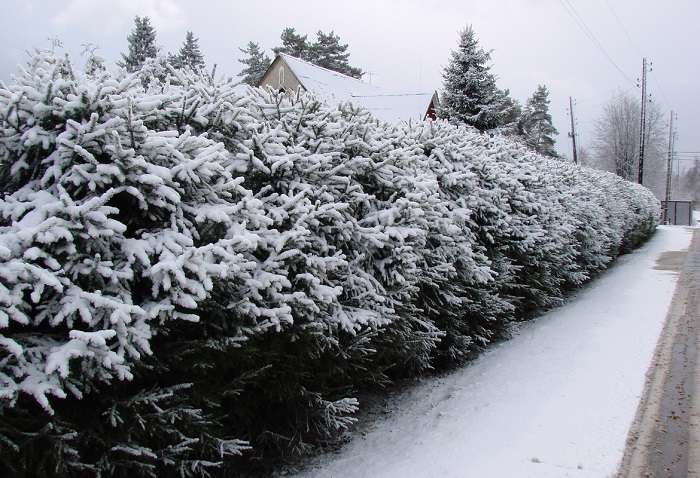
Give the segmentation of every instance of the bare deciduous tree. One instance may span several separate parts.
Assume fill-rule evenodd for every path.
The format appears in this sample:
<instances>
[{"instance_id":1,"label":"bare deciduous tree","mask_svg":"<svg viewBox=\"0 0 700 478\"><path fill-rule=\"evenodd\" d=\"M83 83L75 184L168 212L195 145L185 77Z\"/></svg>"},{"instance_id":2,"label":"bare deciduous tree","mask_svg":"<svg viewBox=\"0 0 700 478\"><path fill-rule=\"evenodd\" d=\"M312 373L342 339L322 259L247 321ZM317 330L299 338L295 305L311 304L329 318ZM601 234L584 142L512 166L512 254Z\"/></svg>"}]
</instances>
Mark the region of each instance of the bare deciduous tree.
<instances>
[{"instance_id":1,"label":"bare deciduous tree","mask_svg":"<svg viewBox=\"0 0 700 478\"><path fill-rule=\"evenodd\" d=\"M637 181L639 158L640 104L638 99L627 93L621 93L614 96L604 107L602 114L595 123L593 145L595 167L613 172L630 181ZM646 110L646 118L644 176L644 185L653 191L658 198L663 197L665 188L665 124L662 112L658 104L650 100Z\"/></svg>"},{"instance_id":2,"label":"bare deciduous tree","mask_svg":"<svg viewBox=\"0 0 700 478\"><path fill-rule=\"evenodd\" d=\"M589 147L587 147L580 144L577 147L577 159L579 164L583 166L596 167L595 160Z\"/></svg>"},{"instance_id":3,"label":"bare deciduous tree","mask_svg":"<svg viewBox=\"0 0 700 478\"><path fill-rule=\"evenodd\" d=\"M696 201L700 200L700 157L695 157L690 167L686 168L679 172L678 185L676 188L677 191L675 196L682 200L687 200Z\"/></svg>"}]
</instances>

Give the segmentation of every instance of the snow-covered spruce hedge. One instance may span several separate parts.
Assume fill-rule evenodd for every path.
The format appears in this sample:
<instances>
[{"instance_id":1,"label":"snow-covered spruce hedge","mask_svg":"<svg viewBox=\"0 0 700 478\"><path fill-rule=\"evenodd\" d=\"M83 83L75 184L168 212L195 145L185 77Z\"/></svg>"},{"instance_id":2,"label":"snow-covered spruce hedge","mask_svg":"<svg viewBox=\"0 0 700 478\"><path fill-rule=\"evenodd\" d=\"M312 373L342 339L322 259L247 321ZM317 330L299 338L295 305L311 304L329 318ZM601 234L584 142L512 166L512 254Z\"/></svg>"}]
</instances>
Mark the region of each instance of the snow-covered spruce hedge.
<instances>
[{"instance_id":1,"label":"snow-covered spruce hedge","mask_svg":"<svg viewBox=\"0 0 700 478\"><path fill-rule=\"evenodd\" d=\"M241 460L273 456L281 450L301 451L350 424L358 405L353 390L463 361L491 341L506 334L511 323L560 302L564 294L649 237L657 226L658 202L648 190L609 174L545 159L503 138L494 138L441 122L388 125L349 104L330 108L307 94L289 98L267 91L236 94L233 83L188 72L158 70L157 64L135 75L77 72L68 59L40 52L9 86L0 84L0 333L0 469L19 474L47 469L62 474L157 475L171 471L194 476L241 466Z\"/></svg>"}]
</instances>

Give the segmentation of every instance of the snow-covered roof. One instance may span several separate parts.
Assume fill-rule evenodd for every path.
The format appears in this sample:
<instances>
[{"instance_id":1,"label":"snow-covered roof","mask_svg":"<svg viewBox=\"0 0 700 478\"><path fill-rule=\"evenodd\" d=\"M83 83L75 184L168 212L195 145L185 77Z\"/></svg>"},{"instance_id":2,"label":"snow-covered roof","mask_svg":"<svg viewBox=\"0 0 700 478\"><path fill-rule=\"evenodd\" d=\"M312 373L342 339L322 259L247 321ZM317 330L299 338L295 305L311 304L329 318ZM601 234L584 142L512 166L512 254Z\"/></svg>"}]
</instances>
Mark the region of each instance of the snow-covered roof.
<instances>
[{"instance_id":1,"label":"snow-covered roof","mask_svg":"<svg viewBox=\"0 0 700 478\"><path fill-rule=\"evenodd\" d=\"M343 74L315 65L311 63L289 55L281 53L279 55L287 64L290 70L296 77L305 89L316 93L326 98L334 98L342 101L350 99L353 94L364 95L380 94L380 88Z\"/></svg>"},{"instance_id":2,"label":"snow-covered roof","mask_svg":"<svg viewBox=\"0 0 700 478\"><path fill-rule=\"evenodd\" d=\"M437 96L435 92L410 92L406 93L384 93L373 95L363 95L353 94L351 100L358 103L370 111L376 116L391 121L410 119L423 120L430 112L430 108L433 101L437 102Z\"/></svg>"},{"instance_id":3,"label":"snow-covered roof","mask_svg":"<svg viewBox=\"0 0 700 478\"><path fill-rule=\"evenodd\" d=\"M286 54L280 53L279 57L283 60L304 89L313 92L327 100L344 101L351 101L369 110L377 117L392 122L409 119L424 120L431 112L431 104L433 108L437 102L437 92L387 92L376 86Z\"/></svg>"}]
</instances>

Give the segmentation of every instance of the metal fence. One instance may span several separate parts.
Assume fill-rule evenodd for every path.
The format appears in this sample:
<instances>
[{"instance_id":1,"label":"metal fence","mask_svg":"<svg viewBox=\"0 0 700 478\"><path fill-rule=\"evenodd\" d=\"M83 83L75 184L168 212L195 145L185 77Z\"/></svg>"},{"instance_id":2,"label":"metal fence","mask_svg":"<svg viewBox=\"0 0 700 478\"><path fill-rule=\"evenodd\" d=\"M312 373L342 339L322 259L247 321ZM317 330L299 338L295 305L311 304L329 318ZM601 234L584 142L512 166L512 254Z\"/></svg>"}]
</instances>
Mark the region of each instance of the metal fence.
<instances>
[{"instance_id":1,"label":"metal fence","mask_svg":"<svg viewBox=\"0 0 700 478\"><path fill-rule=\"evenodd\" d=\"M662 210L663 212L662 223L672 225L683 225L690 226L692 223L692 215L693 205L692 201L669 201L667 206L666 201L662 201Z\"/></svg>"}]
</instances>

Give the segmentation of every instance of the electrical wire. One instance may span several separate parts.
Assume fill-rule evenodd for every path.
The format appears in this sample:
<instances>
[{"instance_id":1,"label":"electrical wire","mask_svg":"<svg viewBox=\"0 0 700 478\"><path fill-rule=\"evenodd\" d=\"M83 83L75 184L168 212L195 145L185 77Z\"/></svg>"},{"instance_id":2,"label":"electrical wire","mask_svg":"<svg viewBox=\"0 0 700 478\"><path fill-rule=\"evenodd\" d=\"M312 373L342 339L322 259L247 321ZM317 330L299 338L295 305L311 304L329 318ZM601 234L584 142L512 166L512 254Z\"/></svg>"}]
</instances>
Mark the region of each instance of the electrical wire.
<instances>
[{"instance_id":1,"label":"electrical wire","mask_svg":"<svg viewBox=\"0 0 700 478\"><path fill-rule=\"evenodd\" d=\"M669 109L669 110L673 111L673 109L670 104L655 74L652 69L652 71L651 72L655 82L658 87L665 102Z\"/></svg>"},{"instance_id":2,"label":"electrical wire","mask_svg":"<svg viewBox=\"0 0 700 478\"><path fill-rule=\"evenodd\" d=\"M635 43L625 28L620 19L612 7L609 1L605 0L605 2L622 30L640 57L644 57L640 50ZM665 102L669 109L673 110L657 78L652 69L651 68L651 72L655 82L658 87Z\"/></svg>"},{"instance_id":3,"label":"electrical wire","mask_svg":"<svg viewBox=\"0 0 700 478\"><path fill-rule=\"evenodd\" d=\"M640 56L640 57L644 57L644 56L640 51L630 36L617 15L610 4L608 0L605 0L606 3L608 7L620 26L634 48Z\"/></svg>"},{"instance_id":4,"label":"electrical wire","mask_svg":"<svg viewBox=\"0 0 700 478\"><path fill-rule=\"evenodd\" d=\"M639 84L626 75L604 48L579 14L569 0L559 0L559 2L569 15L593 44L600 51L625 79L627 83L633 85L619 94L624 94L628 93L634 89L640 89ZM622 22L610 4L609 0L604 1L625 35L628 39L639 56L645 58L631 37L625 28ZM666 104L670 110L673 110L668 99L655 74L652 68L650 71L659 90ZM622 90L624 84L602 95L587 99L579 100L583 103L588 103ZM606 102L596 104L587 108L579 109L578 112L583 113L600 107L608 103ZM685 152L680 155L691 155L700 154L700 152ZM684 156L681 160L686 160ZM698 158L696 156L693 160Z\"/></svg>"},{"instance_id":5,"label":"electrical wire","mask_svg":"<svg viewBox=\"0 0 700 478\"><path fill-rule=\"evenodd\" d=\"M619 67L597 39L590 29L587 26L585 22L568 0L559 0L560 3L567 12L581 29L588 37L591 41L621 74L630 84L637 84L633 80L628 77Z\"/></svg>"},{"instance_id":6,"label":"electrical wire","mask_svg":"<svg viewBox=\"0 0 700 478\"><path fill-rule=\"evenodd\" d=\"M625 84L620 85L613 89L608 91L608 92L602 94L591 98L581 99L577 99L577 102L584 103L591 102L599 99L603 97L606 97L620 90L627 85L628 85L628 82L623 83ZM627 88L629 89L625 91L628 91L633 88ZM636 88L636 86L633 87Z\"/></svg>"},{"instance_id":7,"label":"electrical wire","mask_svg":"<svg viewBox=\"0 0 700 478\"><path fill-rule=\"evenodd\" d=\"M631 91L636 89L636 85L628 87L625 91L621 91L623 85L610 91L604 95L601 95L595 98L600 98L604 96L608 96L612 94L618 93L620 95L625 95ZM578 109L577 111L581 113L596 109L609 103L609 99L601 103L598 103L592 106L589 106L585 108Z\"/></svg>"}]
</instances>

